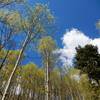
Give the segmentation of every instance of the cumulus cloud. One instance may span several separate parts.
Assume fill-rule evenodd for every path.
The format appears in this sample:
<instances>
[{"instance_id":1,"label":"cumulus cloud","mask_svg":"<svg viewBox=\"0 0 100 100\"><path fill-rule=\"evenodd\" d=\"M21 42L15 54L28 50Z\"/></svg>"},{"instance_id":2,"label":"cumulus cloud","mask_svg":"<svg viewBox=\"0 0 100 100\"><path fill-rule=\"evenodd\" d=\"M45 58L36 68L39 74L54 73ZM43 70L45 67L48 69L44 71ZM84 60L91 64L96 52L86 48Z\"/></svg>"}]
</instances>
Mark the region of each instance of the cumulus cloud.
<instances>
[{"instance_id":1,"label":"cumulus cloud","mask_svg":"<svg viewBox=\"0 0 100 100\"><path fill-rule=\"evenodd\" d=\"M66 31L66 32L62 38L61 37L62 40L63 48L60 49L56 51L56 52L60 54L60 58L59 58L62 62L63 64L72 65L73 63L73 59L76 53L76 52L75 48L80 45L81 46L83 47L87 44L92 44L98 47L99 51L100 54L100 38L91 39L91 38L87 36L81 31L77 29L73 29L69 31Z\"/></svg>"}]
</instances>

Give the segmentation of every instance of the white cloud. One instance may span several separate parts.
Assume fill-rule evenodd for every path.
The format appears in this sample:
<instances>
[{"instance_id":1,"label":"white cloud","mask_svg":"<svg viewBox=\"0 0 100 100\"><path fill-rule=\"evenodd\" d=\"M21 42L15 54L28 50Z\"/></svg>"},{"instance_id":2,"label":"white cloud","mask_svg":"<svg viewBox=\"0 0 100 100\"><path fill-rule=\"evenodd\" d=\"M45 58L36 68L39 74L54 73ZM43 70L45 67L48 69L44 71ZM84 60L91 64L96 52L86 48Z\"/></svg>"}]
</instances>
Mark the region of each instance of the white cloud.
<instances>
[{"instance_id":1,"label":"white cloud","mask_svg":"<svg viewBox=\"0 0 100 100\"><path fill-rule=\"evenodd\" d=\"M76 52L75 48L79 45L83 47L87 44L92 44L98 46L99 52L100 54L100 38L91 39L91 38L87 36L82 32L77 29L73 29L69 31L66 31L66 32L62 38L63 48L60 49L55 52L60 53L60 60L61 60L63 64L72 65L72 61L76 53Z\"/></svg>"},{"instance_id":2,"label":"white cloud","mask_svg":"<svg viewBox=\"0 0 100 100\"><path fill-rule=\"evenodd\" d=\"M90 42L90 43L98 47L98 51L100 54L100 38L96 38L94 39Z\"/></svg>"}]
</instances>

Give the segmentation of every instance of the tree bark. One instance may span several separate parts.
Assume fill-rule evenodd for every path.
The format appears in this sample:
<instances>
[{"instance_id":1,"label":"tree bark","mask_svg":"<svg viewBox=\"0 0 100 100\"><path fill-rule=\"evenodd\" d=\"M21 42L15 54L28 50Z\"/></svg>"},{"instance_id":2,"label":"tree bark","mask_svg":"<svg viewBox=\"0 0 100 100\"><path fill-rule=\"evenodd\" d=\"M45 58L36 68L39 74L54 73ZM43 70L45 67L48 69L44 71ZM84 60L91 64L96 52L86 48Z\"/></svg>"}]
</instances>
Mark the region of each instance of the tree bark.
<instances>
[{"instance_id":1,"label":"tree bark","mask_svg":"<svg viewBox=\"0 0 100 100\"><path fill-rule=\"evenodd\" d=\"M25 49L30 38L30 33L28 31L28 34L23 43L22 48L20 51L18 58L16 62L13 70L9 78L5 89L2 97L2 100L5 100L6 95L11 82L13 76L16 70L21 58L23 54L23 52Z\"/></svg>"},{"instance_id":2,"label":"tree bark","mask_svg":"<svg viewBox=\"0 0 100 100\"><path fill-rule=\"evenodd\" d=\"M49 100L48 95L49 88L48 87L48 80L49 82L48 74L48 70L49 66L48 61L48 56L47 58L46 66L46 70L45 83L45 100Z\"/></svg>"}]
</instances>

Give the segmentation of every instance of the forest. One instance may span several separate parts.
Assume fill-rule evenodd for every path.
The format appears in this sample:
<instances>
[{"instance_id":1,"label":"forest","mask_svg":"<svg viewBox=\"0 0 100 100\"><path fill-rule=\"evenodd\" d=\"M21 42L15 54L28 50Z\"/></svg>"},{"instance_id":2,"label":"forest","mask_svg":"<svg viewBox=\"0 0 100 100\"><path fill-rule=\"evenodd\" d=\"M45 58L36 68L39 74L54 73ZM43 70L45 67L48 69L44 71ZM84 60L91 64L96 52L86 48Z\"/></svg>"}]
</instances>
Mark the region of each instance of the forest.
<instances>
[{"instance_id":1,"label":"forest","mask_svg":"<svg viewBox=\"0 0 100 100\"><path fill-rule=\"evenodd\" d=\"M73 64L72 66L64 65L60 62L58 58L59 58L60 54L57 54L55 51L59 49L57 42L54 38L54 36L56 32L56 15L55 17L52 11L47 4L36 3L35 5L31 5L25 0L0 0L0 100L100 100L100 55L98 51L98 47L91 44L87 44L83 47L79 45L79 46L75 48L76 52L75 56L73 60ZM40 64L36 64L32 56L33 53L36 53L35 55L36 57L38 52L39 55L41 59L37 59ZM98 23L96 25L99 30L100 28L100 22L96 22ZM29 60L31 61L27 61L27 58L31 59Z\"/></svg>"}]
</instances>

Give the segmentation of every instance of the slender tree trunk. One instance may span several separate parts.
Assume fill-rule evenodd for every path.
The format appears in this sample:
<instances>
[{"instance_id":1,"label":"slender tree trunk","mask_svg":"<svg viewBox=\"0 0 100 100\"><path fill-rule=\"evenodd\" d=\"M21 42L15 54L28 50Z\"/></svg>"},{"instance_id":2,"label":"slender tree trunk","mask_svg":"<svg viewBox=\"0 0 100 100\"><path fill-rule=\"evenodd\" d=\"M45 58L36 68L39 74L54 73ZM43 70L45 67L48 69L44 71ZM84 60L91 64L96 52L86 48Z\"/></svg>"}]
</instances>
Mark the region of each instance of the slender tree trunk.
<instances>
[{"instance_id":1,"label":"slender tree trunk","mask_svg":"<svg viewBox=\"0 0 100 100\"><path fill-rule=\"evenodd\" d=\"M49 68L48 60L48 56L47 59L46 66L46 70L45 83L45 100L49 100L48 95L49 88L48 85L49 78L48 77L48 66Z\"/></svg>"},{"instance_id":2,"label":"slender tree trunk","mask_svg":"<svg viewBox=\"0 0 100 100\"><path fill-rule=\"evenodd\" d=\"M10 51L11 50L7 50L7 52L0 66L0 70L1 70L7 58Z\"/></svg>"},{"instance_id":3,"label":"slender tree trunk","mask_svg":"<svg viewBox=\"0 0 100 100\"><path fill-rule=\"evenodd\" d=\"M20 51L18 58L16 62L13 70L9 78L5 89L3 95L2 100L5 100L6 95L11 82L13 76L16 70L21 58L23 54L23 52L25 49L27 45L29 38L30 40L30 35L29 34L31 33L28 33L28 34L25 40L24 41L23 46L22 44L22 49Z\"/></svg>"}]
</instances>

